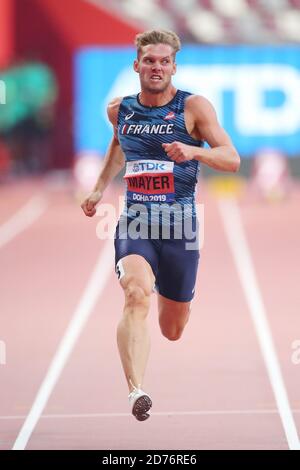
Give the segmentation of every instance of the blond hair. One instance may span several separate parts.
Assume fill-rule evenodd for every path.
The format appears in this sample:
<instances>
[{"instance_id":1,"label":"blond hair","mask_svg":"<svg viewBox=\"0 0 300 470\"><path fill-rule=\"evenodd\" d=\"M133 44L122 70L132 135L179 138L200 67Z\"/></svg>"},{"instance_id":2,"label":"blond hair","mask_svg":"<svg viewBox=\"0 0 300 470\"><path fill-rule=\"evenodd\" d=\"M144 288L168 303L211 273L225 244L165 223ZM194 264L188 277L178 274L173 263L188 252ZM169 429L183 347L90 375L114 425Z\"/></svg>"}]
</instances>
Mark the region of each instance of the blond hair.
<instances>
[{"instance_id":1,"label":"blond hair","mask_svg":"<svg viewBox=\"0 0 300 470\"><path fill-rule=\"evenodd\" d=\"M142 50L143 47L151 44L165 44L170 45L173 49L174 53L172 54L175 60L175 54L179 51L181 47L181 43L179 38L176 33L172 31L164 30L150 30L136 35L135 40L135 44L137 48L138 57Z\"/></svg>"}]
</instances>

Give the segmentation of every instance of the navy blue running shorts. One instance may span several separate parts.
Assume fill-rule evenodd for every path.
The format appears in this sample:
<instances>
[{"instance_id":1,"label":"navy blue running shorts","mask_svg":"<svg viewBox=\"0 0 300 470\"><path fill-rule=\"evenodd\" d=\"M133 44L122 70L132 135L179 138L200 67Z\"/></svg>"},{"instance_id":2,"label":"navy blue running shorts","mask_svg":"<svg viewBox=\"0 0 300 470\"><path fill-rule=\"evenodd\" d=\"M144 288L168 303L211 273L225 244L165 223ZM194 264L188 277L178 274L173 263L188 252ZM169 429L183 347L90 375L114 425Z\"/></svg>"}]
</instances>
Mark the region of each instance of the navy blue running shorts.
<instances>
[{"instance_id":1,"label":"navy blue running shorts","mask_svg":"<svg viewBox=\"0 0 300 470\"><path fill-rule=\"evenodd\" d=\"M120 278L123 273L120 272L120 260L129 255L134 254L142 256L150 265L154 274L156 288L160 295L172 300L182 302L190 302L194 296L195 285L199 260L199 249L194 249L190 250L186 249L186 244L190 240L182 239L150 239L152 238L144 239L140 238L133 240L129 238L125 239L121 239L117 225L115 236L115 260L116 272Z\"/></svg>"}]
</instances>

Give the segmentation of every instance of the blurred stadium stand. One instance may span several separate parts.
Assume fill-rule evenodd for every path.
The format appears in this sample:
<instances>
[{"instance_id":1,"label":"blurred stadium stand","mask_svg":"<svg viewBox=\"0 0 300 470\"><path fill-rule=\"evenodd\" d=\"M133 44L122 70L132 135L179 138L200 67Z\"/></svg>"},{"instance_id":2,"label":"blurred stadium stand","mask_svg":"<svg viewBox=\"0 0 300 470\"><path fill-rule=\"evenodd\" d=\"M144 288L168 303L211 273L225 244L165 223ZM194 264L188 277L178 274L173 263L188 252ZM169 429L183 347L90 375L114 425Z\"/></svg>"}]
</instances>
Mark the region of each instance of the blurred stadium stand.
<instances>
[{"instance_id":1,"label":"blurred stadium stand","mask_svg":"<svg viewBox=\"0 0 300 470\"><path fill-rule=\"evenodd\" d=\"M74 115L73 111L74 95L74 56L79 47L93 45L132 44L132 40L138 30L123 20L82 0L0 0L0 77L16 65L37 62L44 64L53 72L57 83L58 90L53 127L49 152L51 159L47 168L66 169L72 167L75 158L74 141ZM8 141L20 143L22 148L24 139L19 140L17 127L11 131L9 140L0 132L1 155L10 155L11 160L16 160L15 150L16 146L4 148ZM0 158L4 163L0 169L8 168L7 157ZM16 99L7 87L8 91L7 96L8 101Z\"/></svg>"},{"instance_id":2,"label":"blurred stadium stand","mask_svg":"<svg viewBox=\"0 0 300 470\"><path fill-rule=\"evenodd\" d=\"M140 27L141 22L145 28L157 28L174 29L179 33L183 41L207 43L230 44L234 43L261 44L271 44L300 42L300 0L121 0L85 0L108 10L108 8L117 16L133 22Z\"/></svg>"}]
</instances>

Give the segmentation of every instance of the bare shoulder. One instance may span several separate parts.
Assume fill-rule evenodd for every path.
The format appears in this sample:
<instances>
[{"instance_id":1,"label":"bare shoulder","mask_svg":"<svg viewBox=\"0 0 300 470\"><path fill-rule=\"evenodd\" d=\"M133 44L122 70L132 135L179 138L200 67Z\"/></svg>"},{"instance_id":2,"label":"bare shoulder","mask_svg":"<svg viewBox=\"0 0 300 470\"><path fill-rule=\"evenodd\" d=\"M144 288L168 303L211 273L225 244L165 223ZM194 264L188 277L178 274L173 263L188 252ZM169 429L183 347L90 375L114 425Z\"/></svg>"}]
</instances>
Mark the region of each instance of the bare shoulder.
<instances>
[{"instance_id":1,"label":"bare shoulder","mask_svg":"<svg viewBox=\"0 0 300 470\"><path fill-rule=\"evenodd\" d=\"M208 99L203 96L197 95L190 95L186 100L186 110L193 115L196 120L200 120L204 119L206 120L210 118L215 118L216 114L215 110L212 104Z\"/></svg>"},{"instance_id":2,"label":"bare shoulder","mask_svg":"<svg viewBox=\"0 0 300 470\"><path fill-rule=\"evenodd\" d=\"M121 97L116 97L109 102L107 108L107 114L110 121L114 126L117 124L117 121L119 109L120 104L123 98Z\"/></svg>"}]
</instances>

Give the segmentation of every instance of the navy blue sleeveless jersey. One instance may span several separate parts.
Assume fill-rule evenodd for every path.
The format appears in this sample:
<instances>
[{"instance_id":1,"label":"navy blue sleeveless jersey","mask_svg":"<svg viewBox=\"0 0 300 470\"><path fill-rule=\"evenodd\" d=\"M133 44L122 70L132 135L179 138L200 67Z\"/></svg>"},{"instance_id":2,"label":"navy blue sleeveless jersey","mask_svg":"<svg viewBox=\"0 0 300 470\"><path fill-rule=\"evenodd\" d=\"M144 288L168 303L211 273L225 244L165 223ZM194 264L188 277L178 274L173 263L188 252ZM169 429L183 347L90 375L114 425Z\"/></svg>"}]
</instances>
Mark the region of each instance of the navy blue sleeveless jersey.
<instances>
[{"instance_id":1,"label":"navy blue sleeveless jersey","mask_svg":"<svg viewBox=\"0 0 300 470\"><path fill-rule=\"evenodd\" d=\"M124 211L129 219L134 217L129 208L136 204L143 204L148 210L155 205L172 205L176 208L173 212L175 223L177 215L181 218L195 217L195 193L200 164L197 160L192 160L178 164L170 159L162 147L162 143L169 143L177 141L190 145L202 147L204 142L193 139L188 133L185 125L184 114L185 100L191 93L178 90L170 102L163 106L151 107L140 104L138 95L125 96L120 104L118 118L118 138L126 160L126 170L125 177L127 188Z\"/></svg>"}]
</instances>

